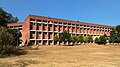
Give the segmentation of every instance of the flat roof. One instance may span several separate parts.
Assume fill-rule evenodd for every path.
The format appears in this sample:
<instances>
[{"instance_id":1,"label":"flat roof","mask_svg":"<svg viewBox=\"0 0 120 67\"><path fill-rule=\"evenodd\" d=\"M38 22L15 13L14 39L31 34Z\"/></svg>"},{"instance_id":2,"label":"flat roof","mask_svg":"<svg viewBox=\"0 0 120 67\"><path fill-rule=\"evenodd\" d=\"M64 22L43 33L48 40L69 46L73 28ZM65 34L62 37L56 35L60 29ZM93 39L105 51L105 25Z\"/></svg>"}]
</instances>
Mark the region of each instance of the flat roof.
<instances>
[{"instance_id":1,"label":"flat roof","mask_svg":"<svg viewBox=\"0 0 120 67\"><path fill-rule=\"evenodd\" d=\"M96 26L109 27L113 28L115 26L111 26L99 24L90 23L86 22L82 22L78 21L68 20L56 18L48 17L42 16L32 15L27 16L30 17L34 17L41 18L45 18L53 20L58 20L59 22L59 20L64 22L68 22L79 23L87 25L89 25L94 26L92 25Z\"/></svg>"}]
</instances>

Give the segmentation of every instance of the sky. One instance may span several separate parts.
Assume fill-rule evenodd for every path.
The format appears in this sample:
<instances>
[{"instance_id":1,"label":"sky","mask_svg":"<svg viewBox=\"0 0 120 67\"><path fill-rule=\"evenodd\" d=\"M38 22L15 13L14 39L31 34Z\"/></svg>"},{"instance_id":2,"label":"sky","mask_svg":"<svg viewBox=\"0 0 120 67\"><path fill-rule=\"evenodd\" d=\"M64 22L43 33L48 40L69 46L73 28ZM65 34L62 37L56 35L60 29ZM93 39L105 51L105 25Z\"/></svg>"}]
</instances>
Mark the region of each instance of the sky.
<instances>
[{"instance_id":1,"label":"sky","mask_svg":"<svg viewBox=\"0 0 120 67\"><path fill-rule=\"evenodd\" d=\"M19 22L23 22L26 17L30 14L34 15L50 17L57 18L65 19L69 20L73 20L78 21L91 23L98 24L108 25L111 26L120 25L120 0L0 0L0 7L4 9L7 12L11 13L14 17L18 17L19 18Z\"/></svg>"}]
</instances>

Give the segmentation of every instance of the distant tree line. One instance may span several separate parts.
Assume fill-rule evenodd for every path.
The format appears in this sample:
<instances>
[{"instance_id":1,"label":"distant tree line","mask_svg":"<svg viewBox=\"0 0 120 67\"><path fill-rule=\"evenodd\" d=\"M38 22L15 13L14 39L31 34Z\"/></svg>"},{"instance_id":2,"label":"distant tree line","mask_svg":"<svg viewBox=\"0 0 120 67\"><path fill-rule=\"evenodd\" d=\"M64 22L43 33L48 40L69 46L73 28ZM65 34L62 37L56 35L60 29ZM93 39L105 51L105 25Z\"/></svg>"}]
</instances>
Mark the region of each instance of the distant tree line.
<instances>
[{"instance_id":1,"label":"distant tree line","mask_svg":"<svg viewBox=\"0 0 120 67\"><path fill-rule=\"evenodd\" d=\"M120 25L117 26L110 31L110 37L108 38L106 34L103 35L99 37L96 37L93 41L93 37L91 35L87 36L84 36L80 34L78 36L76 35L71 35L69 32L65 31L61 33L60 34L59 38L57 35L55 35L54 40L55 44L59 41L60 42L64 42L64 43L68 42L68 45L71 45L70 43L72 42L72 46L73 45L78 44L83 44L81 43L87 44L85 43L89 44L94 42L95 43L99 45L105 45L107 43L114 43L112 44L117 43L119 44L120 42Z\"/></svg>"}]
</instances>

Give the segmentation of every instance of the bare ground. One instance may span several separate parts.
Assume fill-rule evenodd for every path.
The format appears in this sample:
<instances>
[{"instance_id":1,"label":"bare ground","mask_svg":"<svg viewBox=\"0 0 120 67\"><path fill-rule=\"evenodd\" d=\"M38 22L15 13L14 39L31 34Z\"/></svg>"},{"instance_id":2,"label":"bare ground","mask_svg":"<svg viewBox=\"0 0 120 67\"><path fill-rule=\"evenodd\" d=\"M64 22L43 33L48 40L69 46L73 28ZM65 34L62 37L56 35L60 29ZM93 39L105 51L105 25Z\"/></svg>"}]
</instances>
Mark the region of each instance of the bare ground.
<instances>
[{"instance_id":1,"label":"bare ground","mask_svg":"<svg viewBox=\"0 0 120 67\"><path fill-rule=\"evenodd\" d=\"M112 46L108 45L110 46L93 45L81 45L77 46L40 46L38 50L28 50L29 53L24 55L14 57L4 58L0 58L0 67L120 67L120 46Z\"/></svg>"}]
</instances>

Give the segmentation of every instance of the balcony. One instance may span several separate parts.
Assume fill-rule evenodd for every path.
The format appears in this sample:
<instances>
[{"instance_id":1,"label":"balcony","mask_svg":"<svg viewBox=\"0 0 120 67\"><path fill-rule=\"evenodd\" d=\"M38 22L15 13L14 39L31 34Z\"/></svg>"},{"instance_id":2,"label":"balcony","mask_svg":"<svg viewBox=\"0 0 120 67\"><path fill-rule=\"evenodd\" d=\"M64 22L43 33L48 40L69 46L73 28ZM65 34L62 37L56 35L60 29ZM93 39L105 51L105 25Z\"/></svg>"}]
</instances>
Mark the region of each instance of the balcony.
<instances>
[{"instance_id":1,"label":"balcony","mask_svg":"<svg viewBox=\"0 0 120 67\"><path fill-rule=\"evenodd\" d=\"M67 26L67 24L64 24L64 26Z\"/></svg>"},{"instance_id":2,"label":"balcony","mask_svg":"<svg viewBox=\"0 0 120 67\"><path fill-rule=\"evenodd\" d=\"M54 40L52 39L47 39L50 40Z\"/></svg>"},{"instance_id":3,"label":"balcony","mask_svg":"<svg viewBox=\"0 0 120 67\"><path fill-rule=\"evenodd\" d=\"M41 39L36 39L39 40L43 40Z\"/></svg>"},{"instance_id":4,"label":"balcony","mask_svg":"<svg viewBox=\"0 0 120 67\"><path fill-rule=\"evenodd\" d=\"M73 25L68 25L69 27Z\"/></svg>"},{"instance_id":5,"label":"balcony","mask_svg":"<svg viewBox=\"0 0 120 67\"><path fill-rule=\"evenodd\" d=\"M82 28L86 28L88 27L84 27Z\"/></svg>"},{"instance_id":6,"label":"balcony","mask_svg":"<svg viewBox=\"0 0 120 67\"><path fill-rule=\"evenodd\" d=\"M47 23L49 24L54 24L51 22L51 21Z\"/></svg>"},{"instance_id":7,"label":"balcony","mask_svg":"<svg viewBox=\"0 0 120 67\"><path fill-rule=\"evenodd\" d=\"M37 21L30 20L32 21L29 22L33 22L33 23Z\"/></svg>"},{"instance_id":8,"label":"balcony","mask_svg":"<svg viewBox=\"0 0 120 67\"><path fill-rule=\"evenodd\" d=\"M37 31L35 30L29 30L32 31Z\"/></svg>"},{"instance_id":9,"label":"balcony","mask_svg":"<svg viewBox=\"0 0 120 67\"><path fill-rule=\"evenodd\" d=\"M45 32L49 32L46 30L42 31Z\"/></svg>"},{"instance_id":10,"label":"balcony","mask_svg":"<svg viewBox=\"0 0 120 67\"><path fill-rule=\"evenodd\" d=\"M45 40L49 40L47 39L42 39Z\"/></svg>"},{"instance_id":11,"label":"balcony","mask_svg":"<svg viewBox=\"0 0 120 67\"><path fill-rule=\"evenodd\" d=\"M98 28L93 28L96 30Z\"/></svg>"},{"instance_id":12,"label":"balcony","mask_svg":"<svg viewBox=\"0 0 120 67\"><path fill-rule=\"evenodd\" d=\"M56 23L54 23L54 25L59 25Z\"/></svg>"},{"instance_id":13,"label":"balcony","mask_svg":"<svg viewBox=\"0 0 120 67\"><path fill-rule=\"evenodd\" d=\"M59 24L61 26L64 24Z\"/></svg>"},{"instance_id":14,"label":"balcony","mask_svg":"<svg viewBox=\"0 0 120 67\"><path fill-rule=\"evenodd\" d=\"M84 34L87 34L85 31Z\"/></svg>"},{"instance_id":15,"label":"balcony","mask_svg":"<svg viewBox=\"0 0 120 67\"><path fill-rule=\"evenodd\" d=\"M43 22L43 24L47 24L47 22Z\"/></svg>"},{"instance_id":16,"label":"balcony","mask_svg":"<svg viewBox=\"0 0 120 67\"><path fill-rule=\"evenodd\" d=\"M80 28L83 28L83 26L80 26Z\"/></svg>"},{"instance_id":17,"label":"balcony","mask_svg":"<svg viewBox=\"0 0 120 67\"><path fill-rule=\"evenodd\" d=\"M89 34L91 33L86 33Z\"/></svg>"},{"instance_id":18,"label":"balcony","mask_svg":"<svg viewBox=\"0 0 120 67\"><path fill-rule=\"evenodd\" d=\"M72 27L75 27L75 25L72 25Z\"/></svg>"},{"instance_id":19,"label":"balcony","mask_svg":"<svg viewBox=\"0 0 120 67\"><path fill-rule=\"evenodd\" d=\"M43 22L38 21L36 22L41 24Z\"/></svg>"},{"instance_id":20,"label":"balcony","mask_svg":"<svg viewBox=\"0 0 120 67\"><path fill-rule=\"evenodd\" d=\"M79 33L82 34L83 34L83 32Z\"/></svg>"},{"instance_id":21,"label":"balcony","mask_svg":"<svg viewBox=\"0 0 120 67\"><path fill-rule=\"evenodd\" d=\"M89 33L92 34L94 33Z\"/></svg>"},{"instance_id":22,"label":"balcony","mask_svg":"<svg viewBox=\"0 0 120 67\"><path fill-rule=\"evenodd\" d=\"M77 33L75 34L79 34L81 33Z\"/></svg>"},{"instance_id":23,"label":"balcony","mask_svg":"<svg viewBox=\"0 0 120 67\"><path fill-rule=\"evenodd\" d=\"M42 32L42 30L37 30L38 32Z\"/></svg>"},{"instance_id":24,"label":"balcony","mask_svg":"<svg viewBox=\"0 0 120 67\"><path fill-rule=\"evenodd\" d=\"M47 31L50 32L54 32L52 31Z\"/></svg>"},{"instance_id":25,"label":"balcony","mask_svg":"<svg viewBox=\"0 0 120 67\"><path fill-rule=\"evenodd\" d=\"M73 32L68 32L71 33Z\"/></svg>"},{"instance_id":26,"label":"balcony","mask_svg":"<svg viewBox=\"0 0 120 67\"><path fill-rule=\"evenodd\" d=\"M32 40L37 40L35 39L29 39Z\"/></svg>"},{"instance_id":27,"label":"balcony","mask_svg":"<svg viewBox=\"0 0 120 67\"><path fill-rule=\"evenodd\" d=\"M57 31L53 31L57 33L59 32Z\"/></svg>"}]
</instances>

